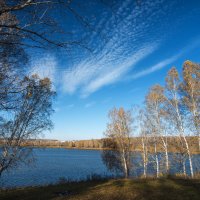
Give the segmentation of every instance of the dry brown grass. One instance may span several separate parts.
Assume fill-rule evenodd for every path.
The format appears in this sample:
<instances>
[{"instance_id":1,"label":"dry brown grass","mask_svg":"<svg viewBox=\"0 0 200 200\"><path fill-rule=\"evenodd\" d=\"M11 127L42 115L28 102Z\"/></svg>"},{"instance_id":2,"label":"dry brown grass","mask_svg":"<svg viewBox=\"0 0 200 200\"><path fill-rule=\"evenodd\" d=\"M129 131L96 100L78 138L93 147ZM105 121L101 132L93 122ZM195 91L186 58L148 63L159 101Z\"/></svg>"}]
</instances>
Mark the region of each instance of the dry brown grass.
<instances>
[{"instance_id":1,"label":"dry brown grass","mask_svg":"<svg viewBox=\"0 0 200 200\"><path fill-rule=\"evenodd\" d=\"M0 191L0 199L11 200L9 199L24 200L35 200L40 199L44 200L48 199L57 200L169 200L200 200L200 180L181 179L175 178L177 179L152 179L144 180L146 179L131 180L121 179L117 180L97 181L92 181L76 183L69 183L50 186L42 187L35 187L31 188L17 189L5 191Z\"/></svg>"}]
</instances>

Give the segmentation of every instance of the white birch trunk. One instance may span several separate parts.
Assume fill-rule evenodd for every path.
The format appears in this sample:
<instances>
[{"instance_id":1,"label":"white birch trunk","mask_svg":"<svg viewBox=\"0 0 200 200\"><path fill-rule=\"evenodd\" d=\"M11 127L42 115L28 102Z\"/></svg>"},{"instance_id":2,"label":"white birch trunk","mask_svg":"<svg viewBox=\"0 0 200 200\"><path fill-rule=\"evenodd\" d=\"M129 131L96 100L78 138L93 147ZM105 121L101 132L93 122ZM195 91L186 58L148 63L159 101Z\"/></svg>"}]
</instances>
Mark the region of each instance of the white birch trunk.
<instances>
[{"instance_id":1,"label":"white birch trunk","mask_svg":"<svg viewBox=\"0 0 200 200\"><path fill-rule=\"evenodd\" d=\"M192 159L189 147L187 140L185 136L183 136L183 137L186 147L189 160L190 170L192 179L193 178L194 178L193 166Z\"/></svg>"},{"instance_id":2,"label":"white birch trunk","mask_svg":"<svg viewBox=\"0 0 200 200\"><path fill-rule=\"evenodd\" d=\"M157 145L155 142L154 146L156 161L156 177L159 178L159 173L160 175L159 168L159 162L157 152Z\"/></svg>"},{"instance_id":3,"label":"white birch trunk","mask_svg":"<svg viewBox=\"0 0 200 200\"><path fill-rule=\"evenodd\" d=\"M162 136L162 140L165 151L165 155L166 165L166 171L168 175L169 172L169 162L168 149L167 142L165 142L163 138Z\"/></svg>"},{"instance_id":4,"label":"white birch trunk","mask_svg":"<svg viewBox=\"0 0 200 200\"><path fill-rule=\"evenodd\" d=\"M123 156L124 168L125 178L128 178L128 169L126 161L124 149L123 150Z\"/></svg>"},{"instance_id":5,"label":"white birch trunk","mask_svg":"<svg viewBox=\"0 0 200 200\"><path fill-rule=\"evenodd\" d=\"M143 174L145 178L147 177L146 168L146 153L144 140L142 137L142 141L143 153L143 171L144 169Z\"/></svg>"},{"instance_id":6,"label":"white birch trunk","mask_svg":"<svg viewBox=\"0 0 200 200\"><path fill-rule=\"evenodd\" d=\"M187 174L186 176L186 168L185 164L185 160L184 158L182 165L183 163L183 173L186 179Z\"/></svg>"},{"instance_id":7,"label":"white birch trunk","mask_svg":"<svg viewBox=\"0 0 200 200\"><path fill-rule=\"evenodd\" d=\"M175 94L176 107L176 111L178 119L176 120L178 120L178 124L180 133L180 136L183 137L186 148L187 154L188 154L190 169L192 179L194 177L193 168L192 160L190 151L188 143L184 133L184 129L182 119L180 115L180 114L177 102L178 100Z\"/></svg>"}]
</instances>

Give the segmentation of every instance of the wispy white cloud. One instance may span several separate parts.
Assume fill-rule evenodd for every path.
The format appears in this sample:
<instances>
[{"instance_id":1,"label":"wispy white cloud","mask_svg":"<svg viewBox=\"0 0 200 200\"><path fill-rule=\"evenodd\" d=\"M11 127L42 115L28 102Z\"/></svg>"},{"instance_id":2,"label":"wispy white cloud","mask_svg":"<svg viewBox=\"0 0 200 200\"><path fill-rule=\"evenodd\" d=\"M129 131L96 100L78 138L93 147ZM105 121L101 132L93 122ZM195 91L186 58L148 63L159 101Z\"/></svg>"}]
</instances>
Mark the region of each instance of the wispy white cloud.
<instances>
[{"instance_id":1,"label":"wispy white cloud","mask_svg":"<svg viewBox=\"0 0 200 200\"><path fill-rule=\"evenodd\" d=\"M83 54L79 52L78 59L73 60L73 64L62 72L62 77L60 82L62 85L63 92L70 94L79 93L82 97L86 97L92 93L95 92L103 87L117 82L124 78L137 63L155 51L159 46L163 38L157 29L160 26L155 26L152 33L152 24L158 24L162 27L162 18L157 16L163 15L167 18L164 11L171 6L171 3L165 5L160 8L164 0L153 0L145 2L141 2L140 5L134 3L130 0L125 0L114 7L116 8L114 15L102 12L102 16L99 16L99 21L95 24L96 30L100 31L100 35L106 35L105 41L101 40L97 32L87 33L85 38L89 38L87 42L90 46L94 48L93 54ZM160 66L154 66L156 67L150 70L155 70Z\"/></svg>"},{"instance_id":2,"label":"wispy white cloud","mask_svg":"<svg viewBox=\"0 0 200 200\"><path fill-rule=\"evenodd\" d=\"M97 33L94 33L89 36L90 39L89 44L93 44L95 47L94 54L86 56L80 61L80 60L72 66L64 71L62 80L63 86L63 91L70 94L77 92L83 97L87 96L105 86L118 82L140 61L155 51L160 44L160 40L154 36L149 40L150 34L146 37L143 32L148 32L149 28L149 20L156 15L152 10L162 1L156 1L142 5L140 7L133 5L131 0L125 0L118 9L115 15L109 18L102 16L100 22L96 25L101 32L108 36L106 42L97 42ZM145 20L142 20L144 13L149 17Z\"/></svg>"},{"instance_id":3,"label":"wispy white cloud","mask_svg":"<svg viewBox=\"0 0 200 200\"><path fill-rule=\"evenodd\" d=\"M49 76L54 83L56 82L60 84L62 89L65 93L72 94L77 93L82 97L86 97L91 94L104 87L115 83L127 78L132 79L136 79L145 76L161 69L177 60L184 52L184 50L176 55L168 58L154 65L149 67L129 76L130 72L136 65L140 61L144 59L156 50L162 42L164 36L160 33L160 29L164 28L164 24L161 16L165 16L166 21L169 16L165 12L172 6L173 2L163 4L163 0L155 0L143 1L139 4L134 4L132 0L125 0L114 7L116 8L114 15L102 11L102 16L99 16L99 21L95 25L97 32L93 32L87 33L85 38L89 38L88 45L94 47L94 51L92 55L78 51L74 58L72 55L72 60L70 67L66 66L61 66L62 70L59 71L55 58L51 56L46 56L38 60L34 61L31 73L37 73L42 77ZM105 41L99 39L98 31L100 31L100 35L106 35ZM153 29L152 30L152 25L156 24ZM58 80L55 79L57 75Z\"/></svg>"},{"instance_id":4,"label":"wispy white cloud","mask_svg":"<svg viewBox=\"0 0 200 200\"><path fill-rule=\"evenodd\" d=\"M180 57L180 54L179 54L175 56L173 56L162 61L153 66L148 68L145 70L143 70L129 77L129 79L135 79L145 76L161 69L172 63Z\"/></svg>"},{"instance_id":5,"label":"wispy white cloud","mask_svg":"<svg viewBox=\"0 0 200 200\"><path fill-rule=\"evenodd\" d=\"M89 60L85 60L81 63L69 70L65 71L63 78L63 82L65 83L64 87L64 91L69 93L73 93L79 89L82 96L87 96L92 93L96 91L102 87L116 82L120 80L130 69L134 67L135 64L151 53L156 49L158 44L151 43L153 44L148 44L141 48L136 52L134 52L132 56L120 58L115 60L114 58L110 59L111 54L107 54L104 52L98 55L95 59Z\"/></svg>"},{"instance_id":6,"label":"wispy white cloud","mask_svg":"<svg viewBox=\"0 0 200 200\"><path fill-rule=\"evenodd\" d=\"M114 64L110 63L103 68L99 73L98 75L91 79L88 83L82 90L82 95L86 96L96 91L102 87L116 82L120 80L124 75L126 75L129 70L134 67L137 62L141 60L148 55L154 51L157 46L158 45L152 44L148 46L147 46L144 48L135 53L130 57L124 60L124 62L120 63L116 63ZM96 70L98 70L98 64L94 67L96 67Z\"/></svg>"},{"instance_id":7,"label":"wispy white cloud","mask_svg":"<svg viewBox=\"0 0 200 200\"><path fill-rule=\"evenodd\" d=\"M144 70L142 70L134 74L129 76L127 79L137 79L150 74L162 69L172 64L183 55L188 52L194 49L199 46L200 42L200 38L195 38L193 42L191 42L191 44L187 46L180 51L174 56L168 57L170 58L165 59L154 65Z\"/></svg>"},{"instance_id":8,"label":"wispy white cloud","mask_svg":"<svg viewBox=\"0 0 200 200\"><path fill-rule=\"evenodd\" d=\"M136 79L145 76L161 69L172 63L180 57L184 52L184 50L176 55L163 60L152 66L145 68L138 72L129 76L130 72L136 65L140 61L144 59L156 50L165 38L163 32L168 26L168 19L170 19L170 9L174 9L173 5L175 1L166 2L166 0L156 0L142 1L139 3L135 3L131 0L125 0L117 3L114 7L114 14L105 11L101 12L101 16L97 16L94 24L96 32L85 33L85 35L81 35L84 39L87 38L87 43L93 50L93 54L88 54L77 50L70 59L70 68L67 62L66 66L61 66L59 70L55 58L51 56L47 56L33 62L31 73L37 73L42 77L49 76L55 84L55 82L60 83L62 90L66 93L71 94L78 93L81 97L85 97L108 85L118 82L127 78L132 79ZM100 35L107 36L102 41ZM58 80L55 79L57 75Z\"/></svg>"}]
</instances>

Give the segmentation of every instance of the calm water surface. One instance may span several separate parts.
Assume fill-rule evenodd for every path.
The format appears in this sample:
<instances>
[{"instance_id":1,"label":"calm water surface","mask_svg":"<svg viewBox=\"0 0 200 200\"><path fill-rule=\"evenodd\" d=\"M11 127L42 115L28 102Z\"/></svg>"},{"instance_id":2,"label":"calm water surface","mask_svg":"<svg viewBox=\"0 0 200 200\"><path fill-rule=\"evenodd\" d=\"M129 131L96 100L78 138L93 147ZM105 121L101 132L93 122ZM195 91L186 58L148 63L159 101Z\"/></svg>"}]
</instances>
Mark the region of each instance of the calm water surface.
<instances>
[{"instance_id":1,"label":"calm water surface","mask_svg":"<svg viewBox=\"0 0 200 200\"><path fill-rule=\"evenodd\" d=\"M42 149L38 148L33 150L36 160L34 163L28 166L22 165L8 173L3 173L1 180L1 187L14 187L38 185L43 185L51 183L55 183L59 181L60 178L64 178L72 180L77 180L84 179L88 176L92 174L96 174L104 176L108 176L112 175L107 169L103 163L101 159L101 152L96 150L79 150L56 148L50 148Z\"/></svg>"},{"instance_id":2,"label":"calm water surface","mask_svg":"<svg viewBox=\"0 0 200 200\"><path fill-rule=\"evenodd\" d=\"M8 173L3 173L0 183L0 187L16 187L27 186L44 185L58 182L59 180L64 178L70 180L81 180L85 179L89 176L95 174L103 176L115 176L115 174L111 173L107 168L102 161L101 156L101 151L97 150L81 150L73 149L51 148L41 149L43 148L36 148L32 151L37 161L28 166L24 165L20 165L18 168L13 170ZM135 177L142 175L143 172L142 159L140 152L133 155L133 163L131 175ZM176 154L169 154L170 164L170 173L173 174L182 172L182 166L180 162L178 162L177 156L173 156ZM149 157L148 172L149 175L155 175L156 171L155 166L155 162L152 156ZM193 155L193 163L195 172L199 171L200 167L200 154L196 155ZM163 160L164 156L160 153L160 170L165 169ZM186 164L186 170L189 175L189 163L187 159Z\"/></svg>"}]
</instances>

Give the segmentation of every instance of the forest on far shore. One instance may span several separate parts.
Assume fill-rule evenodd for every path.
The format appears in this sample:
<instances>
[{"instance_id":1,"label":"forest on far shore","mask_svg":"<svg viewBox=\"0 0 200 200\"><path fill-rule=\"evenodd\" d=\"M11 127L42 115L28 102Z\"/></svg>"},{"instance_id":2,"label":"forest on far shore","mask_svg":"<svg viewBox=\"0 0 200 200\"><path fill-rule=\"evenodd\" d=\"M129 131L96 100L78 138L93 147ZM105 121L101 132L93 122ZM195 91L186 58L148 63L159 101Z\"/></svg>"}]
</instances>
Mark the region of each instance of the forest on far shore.
<instances>
[{"instance_id":1,"label":"forest on far shore","mask_svg":"<svg viewBox=\"0 0 200 200\"><path fill-rule=\"evenodd\" d=\"M82 140L64 141L56 140L44 139L40 139L28 140L24 142L23 146L40 147L49 148L60 148L81 149L100 149L98 150L105 149L112 149L112 148L110 140L111 139L105 138L101 139ZM172 137L168 137L169 145L169 152L178 152L178 146L179 138L174 136L170 136ZM196 136L188 136L188 141L191 147L191 150L193 154L195 154L199 152L198 145L198 141ZM142 138L140 137L133 137L132 140L132 151L142 151L142 141L141 143ZM158 151L162 152L164 151L161 145L158 147ZM2 145L4 140L0 140L0 145ZM153 146L150 151L152 150L153 152ZM153 139L150 143L152 142L153 144ZM159 141L158 144L160 144Z\"/></svg>"}]
</instances>

